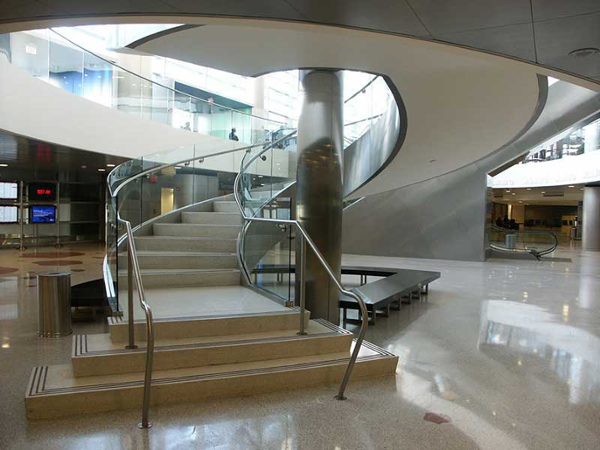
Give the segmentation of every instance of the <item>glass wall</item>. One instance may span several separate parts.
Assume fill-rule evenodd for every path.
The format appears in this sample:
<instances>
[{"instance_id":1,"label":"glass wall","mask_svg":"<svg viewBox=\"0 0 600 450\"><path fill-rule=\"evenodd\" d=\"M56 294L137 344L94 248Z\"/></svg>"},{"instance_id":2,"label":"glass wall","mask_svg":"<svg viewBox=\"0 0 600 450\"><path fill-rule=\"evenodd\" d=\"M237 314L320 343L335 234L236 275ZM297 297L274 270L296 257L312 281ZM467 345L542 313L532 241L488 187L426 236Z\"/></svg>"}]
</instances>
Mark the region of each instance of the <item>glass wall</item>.
<instances>
[{"instance_id":1,"label":"glass wall","mask_svg":"<svg viewBox=\"0 0 600 450\"><path fill-rule=\"evenodd\" d=\"M539 146L530 151L523 163L539 162L550 161L600 150L600 120L596 120L586 125L574 129L570 129Z\"/></svg>"}]
</instances>

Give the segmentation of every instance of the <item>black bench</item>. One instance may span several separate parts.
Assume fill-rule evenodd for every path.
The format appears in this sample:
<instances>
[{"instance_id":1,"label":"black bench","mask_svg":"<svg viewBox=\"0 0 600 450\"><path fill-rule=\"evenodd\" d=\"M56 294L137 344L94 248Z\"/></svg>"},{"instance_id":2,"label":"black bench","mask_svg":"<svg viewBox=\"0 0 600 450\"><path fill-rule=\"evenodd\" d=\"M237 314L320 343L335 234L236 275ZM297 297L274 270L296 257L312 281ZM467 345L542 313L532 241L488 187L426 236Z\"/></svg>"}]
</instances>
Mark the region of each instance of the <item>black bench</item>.
<instances>
[{"instance_id":1,"label":"black bench","mask_svg":"<svg viewBox=\"0 0 600 450\"><path fill-rule=\"evenodd\" d=\"M400 309L400 305L403 297L407 296L409 303L415 295L420 299L422 294L428 294L428 284L442 276L439 272L402 269L374 268L373 272L367 275L381 276L385 276L385 278L352 289L352 291L361 294L366 303L367 309L370 314L372 323L375 324L378 310L383 310L385 315L389 315L390 308L393 303L397 303L397 309ZM353 299L344 295L340 295L340 307L343 311L343 318L344 322L348 322L347 315L347 309L355 309L360 311L358 303ZM360 273L363 268L359 267L351 274L358 274L366 278L365 272ZM390 272L391 270L394 274L383 275L384 272ZM377 269L380 269L377 274Z\"/></svg>"},{"instance_id":2,"label":"black bench","mask_svg":"<svg viewBox=\"0 0 600 450\"><path fill-rule=\"evenodd\" d=\"M399 309L403 297L407 297L409 303L415 296L420 299L423 294L427 295L429 283L441 277L440 272L427 271L381 267L359 266L342 266L341 271L342 275L359 275L361 286L351 290L361 293L371 317L371 322L375 325L377 310L384 310L383 314L388 315L392 304L397 303L397 309ZM279 279L279 275L285 273L295 273L295 267L286 265L263 265L252 270L254 274L277 274ZM340 295L340 307L343 311L343 321L348 322L347 309L355 309L360 311L357 302L353 299L344 295ZM367 284L368 276L384 277L385 278Z\"/></svg>"}]
</instances>

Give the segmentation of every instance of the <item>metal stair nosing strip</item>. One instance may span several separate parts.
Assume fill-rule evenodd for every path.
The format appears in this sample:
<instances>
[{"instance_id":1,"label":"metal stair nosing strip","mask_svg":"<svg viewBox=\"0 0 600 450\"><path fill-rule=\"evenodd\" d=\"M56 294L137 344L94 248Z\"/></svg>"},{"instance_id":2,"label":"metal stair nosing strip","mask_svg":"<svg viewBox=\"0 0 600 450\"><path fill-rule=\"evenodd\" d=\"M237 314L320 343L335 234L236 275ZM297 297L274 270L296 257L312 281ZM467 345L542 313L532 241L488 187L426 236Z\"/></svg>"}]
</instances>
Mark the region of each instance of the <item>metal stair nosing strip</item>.
<instances>
[{"instance_id":1,"label":"metal stair nosing strip","mask_svg":"<svg viewBox=\"0 0 600 450\"><path fill-rule=\"evenodd\" d=\"M349 356L332 360L300 363L254 369L248 369L218 373L153 379L153 387L178 383L230 378L290 371L340 365L345 367L350 359ZM119 383L111 383L74 387L46 389L46 384L49 366L36 366L32 374L27 392L30 398L42 396L65 394L73 394L83 392L97 392L116 389L143 387L143 380L130 381ZM391 353L369 342L367 347L378 354L358 357L357 363L372 361L387 358L397 357Z\"/></svg>"}]
</instances>

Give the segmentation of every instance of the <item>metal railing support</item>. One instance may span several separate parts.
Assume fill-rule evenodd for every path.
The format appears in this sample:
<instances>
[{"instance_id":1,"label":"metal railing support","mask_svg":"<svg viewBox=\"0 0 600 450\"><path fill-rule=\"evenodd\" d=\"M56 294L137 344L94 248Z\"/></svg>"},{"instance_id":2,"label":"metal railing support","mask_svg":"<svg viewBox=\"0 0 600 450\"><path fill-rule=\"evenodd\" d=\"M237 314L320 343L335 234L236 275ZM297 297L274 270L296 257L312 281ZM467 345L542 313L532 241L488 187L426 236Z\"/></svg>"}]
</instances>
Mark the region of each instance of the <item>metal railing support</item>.
<instances>
[{"instance_id":1,"label":"metal railing support","mask_svg":"<svg viewBox=\"0 0 600 450\"><path fill-rule=\"evenodd\" d=\"M300 326L299 335L306 335L306 323L305 313L306 309L305 305L306 281L306 241L300 233L300 238L299 243L300 249L299 260L297 263L299 270L299 278L298 282L300 297Z\"/></svg>"},{"instance_id":2,"label":"metal railing support","mask_svg":"<svg viewBox=\"0 0 600 450\"><path fill-rule=\"evenodd\" d=\"M239 191L241 177L249 166L268 149L264 149L253 157L246 163L242 160L241 168L234 182L234 197L243 219L248 223L253 222L266 222L296 226L296 237L302 239L301 250L301 260L298 265L304 266L306 258L305 249L307 245L313 252L334 283L338 290L343 294L356 300L359 305L361 316L361 326L341 384L336 398L339 400L345 400L345 391L360 351L368 326L368 312L365 301L360 293L346 290L344 288L319 250L306 231L297 220L277 219L265 218L253 216L252 217L246 216L241 200ZM304 294L304 286L305 280L302 280L301 293L301 314L303 314L302 298ZM242 269L248 273L244 260L240 256L239 260L242 265ZM303 319L301 316L301 332L303 329ZM301 266L300 270L302 279L304 271ZM242 247L238 244L238 251ZM241 233L240 239L244 237Z\"/></svg>"},{"instance_id":3,"label":"metal railing support","mask_svg":"<svg viewBox=\"0 0 600 450\"><path fill-rule=\"evenodd\" d=\"M127 270L128 290L128 345L124 348L129 349L136 349L138 345L135 345L134 318L134 299L133 301L134 295L133 262L133 256L130 244L128 241L127 246L128 266Z\"/></svg>"},{"instance_id":4,"label":"metal railing support","mask_svg":"<svg viewBox=\"0 0 600 450\"><path fill-rule=\"evenodd\" d=\"M154 326L152 310L146 301L141 272L138 261L137 254L131 223L121 218L117 210L117 220L123 223L126 228L129 264L128 271L128 277L129 283L128 290L129 298L130 342L132 341L134 328L132 327L133 323L133 280L135 280L140 304L146 316L146 359L143 392L142 420L137 427L141 429L147 429L152 427L152 423L149 420L149 413L151 397L151 390L154 350Z\"/></svg>"}]
</instances>

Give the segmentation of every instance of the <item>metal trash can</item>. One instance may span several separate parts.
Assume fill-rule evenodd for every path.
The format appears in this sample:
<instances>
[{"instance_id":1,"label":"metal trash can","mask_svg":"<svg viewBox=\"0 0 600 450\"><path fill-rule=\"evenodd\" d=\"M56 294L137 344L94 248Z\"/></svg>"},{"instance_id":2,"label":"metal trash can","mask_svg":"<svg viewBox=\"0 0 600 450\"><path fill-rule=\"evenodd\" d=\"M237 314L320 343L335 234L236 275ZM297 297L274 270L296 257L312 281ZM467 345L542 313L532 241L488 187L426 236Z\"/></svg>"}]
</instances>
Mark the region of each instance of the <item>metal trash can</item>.
<instances>
[{"instance_id":1,"label":"metal trash can","mask_svg":"<svg viewBox=\"0 0 600 450\"><path fill-rule=\"evenodd\" d=\"M516 247L517 235L515 234L507 234L505 238L505 245L507 249L515 249Z\"/></svg>"},{"instance_id":2,"label":"metal trash can","mask_svg":"<svg viewBox=\"0 0 600 450\"><path fill-rule=\"evenodd\" d=\"M51 273L39 274L37 278L38 282L39 323L38 334L40 337L51 338L63 337L72 334L71 311L71 274L67 272L53 272Z\"/></svg>"}]
</instances>

